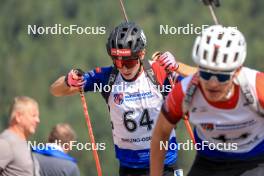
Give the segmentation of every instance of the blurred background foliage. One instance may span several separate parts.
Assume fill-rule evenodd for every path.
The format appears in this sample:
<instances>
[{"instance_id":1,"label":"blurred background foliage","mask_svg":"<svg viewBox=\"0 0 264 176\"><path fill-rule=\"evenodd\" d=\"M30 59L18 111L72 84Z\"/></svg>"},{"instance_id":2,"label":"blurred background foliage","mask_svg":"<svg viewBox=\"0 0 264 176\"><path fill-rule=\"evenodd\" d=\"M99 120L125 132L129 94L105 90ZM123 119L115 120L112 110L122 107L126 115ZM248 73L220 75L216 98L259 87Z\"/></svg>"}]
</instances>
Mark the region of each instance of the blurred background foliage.
<instances>
[{"instance_id":1,"label":"blurred background foliage","mask_svg":"<svg viewBox=\"0 0 264 176\"><path fill-rule=\"evenodd\" d=\"M1 0L0 13L0 71L0 128L1 132L7 126L9 105L13 97L20 95L32 96L40 102L41 122L36 134L30 139L40 142L45 142L52 126L60 122L69 122L76 131L80 142L89 141L87 129L79 96L64 97L58 98L52 96L49 92L49 86L60 76L65 74L73 67L88 70L98 66L103 66L112 64L105 49L105 44L110 31L123 20L118 0L5 0ZM148 41L147 52L148 59L155 50L170 51L176 55L178 60L189 64L193 63L191 59L191 50L195 35L160 35L160 25L167 25L176 27L191 24L195 26L200 26L213 23L208 9L198 0L124 0L129 20L137 22L144 30ZM264 32L263 28L264 20L264 1L260 0L249 1L223 0L222 5L216 12L219 19L224 25L237 26L244 34L247 40L248 50L246 65L264 71L264 66L262 59L264 55L263 48ZM88 93L86 96L96 141L106 143L106 150L99 152L104 175L118 175L118 163L115 158L108 109L99 93ZM27 35L27 25L35 25L42 26L53 26L58 23L64 26L75 24L82 26L106 26L106 35ZM92 156L92 151L73 151L72 155L78 159L82 175L96 176L95 163ZM180 151L178 164L186 174L193 161L194 151ZM180 141L185 142L188 138L182 122L177 126L177 135Z\"/></svg>"}]
</instances>

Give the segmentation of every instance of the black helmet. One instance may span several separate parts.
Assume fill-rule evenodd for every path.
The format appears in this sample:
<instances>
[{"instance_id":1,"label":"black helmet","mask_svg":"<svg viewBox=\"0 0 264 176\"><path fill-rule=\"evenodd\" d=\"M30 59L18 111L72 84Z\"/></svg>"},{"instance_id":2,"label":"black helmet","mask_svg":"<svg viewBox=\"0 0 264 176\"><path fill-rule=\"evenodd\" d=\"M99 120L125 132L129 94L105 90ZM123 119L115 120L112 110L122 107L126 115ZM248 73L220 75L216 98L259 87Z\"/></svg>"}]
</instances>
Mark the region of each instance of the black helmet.
<instances>
[{"instance_id":1,"label":"black helmet","mask_svg":"<svg viewBox=\"0 0 264 176\"><path fill-rule=\"evenodd\" d=\"M142 29L137 25L133 22L123 22L112 31L108 39L106 46L108 54L112 57L117 56L138 56L138 52L142 51L146 46L146 39ZM125 59L130 57L121 57Z\"/></svg>"}]
</instances>

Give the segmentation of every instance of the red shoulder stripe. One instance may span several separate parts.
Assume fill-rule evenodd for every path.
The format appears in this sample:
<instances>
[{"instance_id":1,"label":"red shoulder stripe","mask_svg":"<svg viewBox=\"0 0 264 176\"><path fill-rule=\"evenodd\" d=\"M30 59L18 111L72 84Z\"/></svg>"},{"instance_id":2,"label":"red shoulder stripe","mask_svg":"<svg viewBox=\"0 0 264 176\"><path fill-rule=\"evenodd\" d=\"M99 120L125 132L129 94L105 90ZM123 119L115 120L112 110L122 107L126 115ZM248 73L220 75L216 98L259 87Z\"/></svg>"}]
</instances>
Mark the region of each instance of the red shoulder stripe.
<instances>
[{"instance_id":1,"label":"red shoulder stripe","mask_svg":"<svg viewBox=\"0 0 264 176\"><path fill-rule=\"evenodd\" d=\"M164 69L160 66L158 62L153 62L152 64L152 68L154 73L156 76L157 80L160 85L164 85L163 84L167 76L167 74Z\"/></svg>"},{"instance_id":2,"label":"red shoulder stripe","mask_svg":"<svg viewBox=\"0 0 264 176\"><path fill-rule=\"evenodd\" d=\"M264 108L264 73L260 72L258 74L257 72L256 81L256 88L257 96L259 100L261 106Z\"/></svg>"},{"instance_id":3,"label":"red shoulder stripe","mask_svg":"<svg viewBox=\"0 0 264 176\"><path fill-rule=\"evenodd\" d=\"M164 114L166 118L170 123L175 124L182 118L183 114L182 107L184 96L184 95L180 81L179 83L176 83L176 84L172 90L167 97L162 107L162 111Z\"/></svg>"}]
</instances>

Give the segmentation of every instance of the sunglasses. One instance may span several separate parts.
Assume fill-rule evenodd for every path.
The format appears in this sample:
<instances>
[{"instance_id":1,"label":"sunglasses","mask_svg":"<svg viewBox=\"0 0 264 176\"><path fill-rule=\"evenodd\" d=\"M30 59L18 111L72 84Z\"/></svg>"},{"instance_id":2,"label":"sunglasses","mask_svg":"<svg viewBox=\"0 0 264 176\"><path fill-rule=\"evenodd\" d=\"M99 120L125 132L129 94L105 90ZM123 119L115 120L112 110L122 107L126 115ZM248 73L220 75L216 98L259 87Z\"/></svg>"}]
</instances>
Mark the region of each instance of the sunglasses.
<instances>
[{"instance_id":1,"label":"sunglasses","mask_svg":"<svg viewBox=\"0 0 264 176\"><path fill-rule=\"evenodd\" d=\"M200 77L205 80L207 81L211 79L212 76L215 76L217 78L218 82L223 83L224 83L230 80L232 77L234 73L235 72L214 72L206 70L200 69L199 72Z\"/></svg>"},{"instance_id":2,"label":"sunglasses","mask_svg":"<svg viewBox=\"0 0 264 176\"><path fill-rule=\"evenodd\" d=\"M113 59L113 62L116 67L120 69L124 67L122 66L124 66L129 69L135 67L138 63L139 60L137 59L131 59L127 60L119 59Z\"/></svg>"}]
</instances>

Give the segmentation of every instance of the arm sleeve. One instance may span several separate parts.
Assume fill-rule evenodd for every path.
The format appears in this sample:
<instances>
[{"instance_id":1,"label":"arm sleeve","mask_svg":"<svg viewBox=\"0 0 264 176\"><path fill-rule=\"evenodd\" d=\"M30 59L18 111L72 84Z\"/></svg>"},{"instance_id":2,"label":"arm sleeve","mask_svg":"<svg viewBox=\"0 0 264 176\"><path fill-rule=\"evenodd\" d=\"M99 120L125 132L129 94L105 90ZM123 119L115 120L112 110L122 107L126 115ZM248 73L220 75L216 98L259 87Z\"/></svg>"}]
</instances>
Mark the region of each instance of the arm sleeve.
<instances>
[{"instance_id":1,"label":"arm sleeve","mask_svg":"<svg viewBox=\"0 0 264 176\"><path fill-rule=\"evenodd\" d=\"M159 65L159 63L154 61L152 64L152 68L154 73L156 76L157 80L160 85L167 85L171 84L169 82L168 75L164 69ZM175 81L177 82L181 81L184 77L175 72L172 75L173 80L177 80Z\"/></svg>"},{"instance_id":2,"label":"arm sleeve","mask_svg":"<svg viewBox=\"0 0 264 176\"><path fill-rule=\"evenodd\" d=\"M11 149L7 141L6 141L2 139L0 139L0 152L1 150L0 155L0 174L2 169L3 170L4 170L8 164L12 161L13 157Z\"/></svg>"},{"instance_id":3,"label":"arm sleeve","mask_svg":"<svg viewBox=\"0 0 264 176\"><path fill-rule=\"evenodd\" d=\"M175 124L180 120L183 115L182 106L184 95L181 85L181 83L176 83L176 84L172 90L166 98L166 99L162 106L161 110L165 117L171 124Z\"/></svg>"},{"instance_id":4,"label":"arm sleeve","mask_svg":"<svg viewBox=\"0 0 264 176\"><path fill-rule=\"evenodd\" d=\"M256 86L257 96L260 104L263 109L264 107L264 88L263 90L264 86L264 74L263 72L259 72L258 74L257 72L256 82Z\"/></svg>"},{"instance_id":5,"label":"arm sleeve","mask_svg":"<svg viewBox=\"0 0 264 176\"><path fill-rule=\"evenodd\" d=\"M113 68L114 67L110 66L108 67L98 67L93 70L89 71L84 74L84 79L86 82L84 86L84 90L85 92L90 91L98 91L104 86L108 84L108 80Z\"/></svg>"},{"instance_id":6,"label":"arm sleeve","mask_svg":"<svg viewBox=\"0 0 264 176\"><path fill-rule=\"evenodd\" d=\"M151 66L154 73L159 84L162 85L163 85L163 84L165 81L168 75L164 69L158 64L160 63L153 61L155 62L152 62Z\"/></svg>"}]
</instances>

